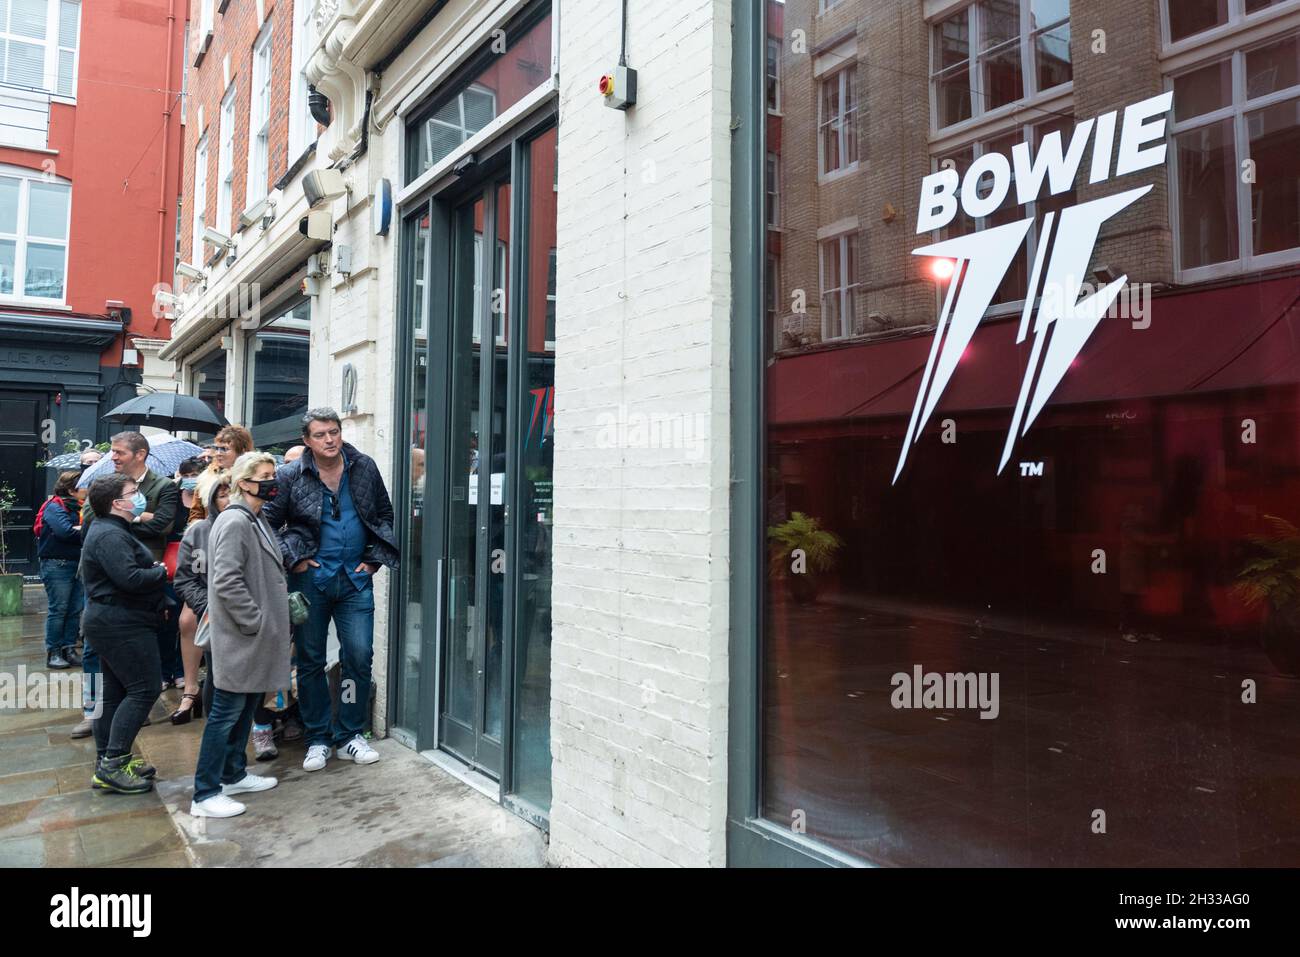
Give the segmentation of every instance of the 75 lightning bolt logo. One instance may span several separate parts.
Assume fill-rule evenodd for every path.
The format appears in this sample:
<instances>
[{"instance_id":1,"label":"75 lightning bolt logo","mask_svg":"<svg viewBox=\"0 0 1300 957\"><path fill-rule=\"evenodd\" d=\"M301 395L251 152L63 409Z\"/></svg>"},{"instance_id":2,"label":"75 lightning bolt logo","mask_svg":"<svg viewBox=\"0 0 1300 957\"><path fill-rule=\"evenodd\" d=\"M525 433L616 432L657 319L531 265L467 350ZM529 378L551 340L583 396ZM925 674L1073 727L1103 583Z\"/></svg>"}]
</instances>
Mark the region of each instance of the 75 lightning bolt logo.
<instances>
[{"instance_id":1,"label":"75 lightning bolt logo","mask_svg":"<svg viewBox=\"0 0 1300 957\"><path fill-rule=\"evenodd\" d=\"M1034 324L1030 357L998 468L999 475L1009 459L1017 437L1025 435L1127 281L1126 274L1081 300L1083 284L1102 225L1147 194L1153 186L1145 185L1044 215L1016 341L1023 342ZM968 217L988 217L1004 203L1014 180L1018 205L1033 203L1045 185L1052 196L1067 191L1075 182L1090 139L1093 145L1088 180L1090 186L1110 179L1118 110L1078 123L1066 149L1059 130L1044 136L1036 156L1025 142L1012 147L1010 160L1000 153L986 153L970 165L963 179L955 169L943 169L923 179L916 232L925 233L943 228L956 217L959 200ZM895 484L906 465L907 453L927 425L977 328L1034 222L1032 217L913 249L913 255L948 258L955 263L894 476ZM1113 174L1114 179L1165 163L1165 116L1172 108L1172 91L1132 104L1124 110ZM991 190L979 195L985 179L991 180Z\"/></svg>"}]
</instances>

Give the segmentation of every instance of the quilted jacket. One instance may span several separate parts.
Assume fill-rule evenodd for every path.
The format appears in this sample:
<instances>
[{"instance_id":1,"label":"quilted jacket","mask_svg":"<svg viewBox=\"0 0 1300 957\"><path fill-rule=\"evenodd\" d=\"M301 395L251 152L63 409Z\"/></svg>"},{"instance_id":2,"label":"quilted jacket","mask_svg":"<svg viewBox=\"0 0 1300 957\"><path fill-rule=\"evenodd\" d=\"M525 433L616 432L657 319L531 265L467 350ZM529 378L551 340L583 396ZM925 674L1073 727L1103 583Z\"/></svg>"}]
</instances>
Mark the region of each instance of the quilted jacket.
<instances>
[{"instance_id":1,"label":"quilted jacket","mask_svg":"<svg viewBox=\"0 0 1300 957\"><path fill-rule=\"evenodd\" d=\"M307 449L298 460L280 467L277 472L278 495L263 506L260 514L278 534L286 569L290 569L303 559L314 557L319 547L322 509L325 501L325 487L316 468L311 450ZM361 561L398 568L399 554L394 529L393 507L377 466L372 459L349 444L344 442L343 453L346 457L349 484L356 511L367 531L367 542Z\"/></svg>"}]
</instances>

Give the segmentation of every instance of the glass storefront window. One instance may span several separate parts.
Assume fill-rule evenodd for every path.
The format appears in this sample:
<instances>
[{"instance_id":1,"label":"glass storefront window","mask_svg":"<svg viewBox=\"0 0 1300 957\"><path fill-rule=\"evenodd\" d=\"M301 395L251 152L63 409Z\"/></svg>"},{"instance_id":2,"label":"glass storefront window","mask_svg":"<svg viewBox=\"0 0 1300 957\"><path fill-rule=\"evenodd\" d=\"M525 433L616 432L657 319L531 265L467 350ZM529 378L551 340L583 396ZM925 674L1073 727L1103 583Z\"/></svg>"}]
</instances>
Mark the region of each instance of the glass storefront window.
<instances>
[{"instance_id":1,"label":"glass storefront window","mask_svg":"<svg viewBox=\"0 0 1300 957\"><path fill-rule=\"evenodd\" d=\"M780 59L783 113L765 115L764 186L767 245L753 256L768 320L763 375L762 533L768 561L761 598L758 806L767 822L857 858L888 865L1219 866L1300 864L1300 834L1291 787L1300 718L1300 598L1271 575L1280 565L1299 576L1300 506L1300 49L1293 26L1230 48L1221 29L1271 6L1246 0L1168 5L1182 43L1173 68L1157 57L1166 25L1149 24L1139 46L1151 55L1107 64L1104 88L1081 86L1090 36L1070 30L1068 1L983 0L938 21L924 21L924 6L846 0L824 24L810 0L768 4L768 38L785 49L787 27L806 30L809 50L853 49L861 113L856 135L872 176L825 177L825 112L792 106L825 104L827 73L816 57ZM1119 163L1125 111L1149 97L1154 74L1173 92L1172 109L1152 114L1152 151L1126 169ZM943 174L950 203L942 216L926 210L927 178ZM1117 112L1110 152L1097 149L1096 119ZM982 115L970 135L949 126ZM930 43L898 44L899 29ZM1087 122L1074 163L1069 147Z\"/></svg>"},{"instance_id":2,"label":"glass storefront window","mask_svg":"<svg viewBox=\"0 0 1300 957\"><path fill-rule=\"evenodd\" d=\"M246 423L258 448L284 450L301 440L301 416L307 409L310 342L310 301L299 300L283 310L246 342Z\"/></svg>"},{"instance_id":3,"label":"glass storefront window","mask_svg":"<svg viewBox=\"0 0 1300 957\"><path fill-rule=\"evenodd\" d=\"M406 181L412 181L444 159L483 128L551 77L552 29L549 3L530 8L506 29L504 41L491 39L410 125L406 161Z\"/></svg>"},{"instance_id":4,"label":"glass storefront window","mask_svg":"<svg viewBox=\"0 0 1300 957\"><path fill-rule=\"evenodd\" d=\"M208 405L218 416L225 417L226 413L225 403L226 393L227 356L225 349L216 349L198 362L193 369L193 381L197 397Z\"/></svg>"}]
</instances>

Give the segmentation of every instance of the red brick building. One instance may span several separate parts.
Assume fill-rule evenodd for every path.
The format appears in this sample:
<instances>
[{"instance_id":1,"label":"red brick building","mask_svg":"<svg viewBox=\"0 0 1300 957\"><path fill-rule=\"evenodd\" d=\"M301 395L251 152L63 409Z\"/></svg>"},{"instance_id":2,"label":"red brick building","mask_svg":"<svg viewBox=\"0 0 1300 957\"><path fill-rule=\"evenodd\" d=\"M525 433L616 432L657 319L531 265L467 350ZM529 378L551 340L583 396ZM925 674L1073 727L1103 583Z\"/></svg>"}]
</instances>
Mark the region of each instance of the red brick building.
<instances>
[{"instance_id":1,"label":"red brick building","mask_svg":"<svg viewBox=\"0 0 1300 957\"><path fill-rule=\"evenodd\" d=\"M0 191L0 482L14 486L20 507L11 514L8 541L16 570L33 571L29 510L43 498L49 474L35 462L61 450L66 439L103 440L110 427L100 420L105 411L135 395L149 345L169 336L170 321L154 312L155 286L172 282L182 153L183 53L187 0L13 0L0 6Z\"/></svg>"}]
</instances>

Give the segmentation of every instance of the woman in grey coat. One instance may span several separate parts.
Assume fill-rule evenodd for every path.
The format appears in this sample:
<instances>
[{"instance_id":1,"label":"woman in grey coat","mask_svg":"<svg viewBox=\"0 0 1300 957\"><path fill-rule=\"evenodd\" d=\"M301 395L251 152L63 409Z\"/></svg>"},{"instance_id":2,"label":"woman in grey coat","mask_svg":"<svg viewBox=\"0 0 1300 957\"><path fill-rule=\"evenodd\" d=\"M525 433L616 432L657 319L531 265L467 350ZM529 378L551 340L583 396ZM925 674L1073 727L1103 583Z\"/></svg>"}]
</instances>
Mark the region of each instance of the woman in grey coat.
<instances>
[{"instance_id":1,"label":"woman in grey coat","mask_svg":"<svg viewBox=\"0 0 1300 957\"><path fill-rule=\"evenodd\" d=\"M255 713L268 689L288 687L290 676L289 651L290 625L287 590L280 549L274 532L259 514L264 504L277 494L274 459L267 453L249 452L240 456L231 470L230 505L213 521L208 544L208 614L210 622L209 679L214 685L213 702L202 739L195 778L195 792L190 814L197 817L231 817L245 812L245 806L230 795L271 789L278 783L274 777L253 775L246 772L245 752Z\"/></svg>"}]
</instances>

